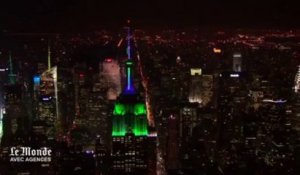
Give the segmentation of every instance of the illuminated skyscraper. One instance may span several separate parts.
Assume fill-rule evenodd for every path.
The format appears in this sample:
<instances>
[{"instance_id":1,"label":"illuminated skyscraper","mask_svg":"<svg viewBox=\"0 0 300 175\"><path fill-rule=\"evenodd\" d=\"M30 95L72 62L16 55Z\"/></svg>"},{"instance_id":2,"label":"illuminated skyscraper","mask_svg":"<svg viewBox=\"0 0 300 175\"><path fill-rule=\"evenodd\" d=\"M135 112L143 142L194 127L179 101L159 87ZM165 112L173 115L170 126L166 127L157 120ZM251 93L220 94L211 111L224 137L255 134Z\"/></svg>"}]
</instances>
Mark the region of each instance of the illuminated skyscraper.
<instances>
[{"instance_id":1,"label":"illuminated skyscraper","mask_svg":"<svg viewBox=\"0 0 300 175\"><path fill-rule=\"evenodd\" d=\"M131 36L129 32L128 38L128 42L127 51L128 59L125 64L126 74L126 83L122 93L121 93L116 102L114 108L112 122L112 170L114 174L145 174L147 170L148 162L147 158L148 124L146 108L144 99L142 98L136 90L133 84L133 71L134 62L131 57L130 48L130 44Z\"/></svg>"},{"instance_id":2,"label":"illuminated skyscraper","mask_svg":"<svg viewBox=\"0 0 300 175\"><path fill-rule=\"evenodd\" d=\"M36 115L34 124L34 128L42 128L44 134L50 139L62 139L67 132L67 128L71 125L74 118L75 112L74 98L75 98L73 78L73 69L66 67L62 65L59 67L50 65L52 64L51 57L50 45L48 43L47 61L48 65L46 66L39 64L37 74L33 76L33 85L35 101L36 109Z\"/></svg>"},{"instance_id":3,"label":"illuminated skyscraper","mask_svg":"<svg viewBox=\"0 0 300 175\"><path fill-rule=\"evenodd\" d=\"M114 113L113 126L113 136L124 136L131 129L135 136L147 136L148 132L148 124L147 117L145 117L146 113L146 108L144 102L142 98L135 90L132 80L133 79L132 72L133 61L129 59L126 63L126 68L127 82L124 90L122 94L118 98L117 102L115 104L114 110L113 115ZM123 115L125 117L119 117Z\"/></svg>"},{"instance_id":4,"label":"illuminated skyscraper","mask_svg":"<svg viewBox=\"0 0 300 175\"><path fill-rule=\"evenodd\" d=\"M201 90L201 76L202 72L201 69L191 69L191 82L189 96L189 102L193 103L197 103L201 104L202 103Z\"/></svg>"},{"instance_id":5,"label":"illuminated skyscraper","mask_svg":"<svg viewBox=\"0 0 300 175\"><path fill-rule=\"evenodd\" d=\"M39 92L36 92L38 98L37 109L37 115L35 120L37 121L41 121L43 123L46 134L48 137L53 138L55 135L57 131L54 129L58 128L54 126L59 125L59 120L57 120L59 115L58 100L57 74L57 67L51 67L51 54L49 45L48 47L48 55L47 59L48 65L48 69L43 72L39 75L34 76L34 88Z\"/></svg>"}]
</instances>

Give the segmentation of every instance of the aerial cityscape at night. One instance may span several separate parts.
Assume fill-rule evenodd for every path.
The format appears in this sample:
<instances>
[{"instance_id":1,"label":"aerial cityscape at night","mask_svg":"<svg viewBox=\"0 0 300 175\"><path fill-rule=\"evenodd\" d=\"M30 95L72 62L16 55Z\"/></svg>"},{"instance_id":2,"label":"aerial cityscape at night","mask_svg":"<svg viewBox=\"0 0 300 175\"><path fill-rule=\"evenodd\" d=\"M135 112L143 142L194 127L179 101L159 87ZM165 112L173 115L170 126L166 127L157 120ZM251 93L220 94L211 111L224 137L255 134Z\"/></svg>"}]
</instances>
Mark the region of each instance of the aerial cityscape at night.
<instances>
[{"instance_id":1,"label":"aerial cityscape at night","mask_svg":"<svg viewBox=\"0 0 300 175\"><path fill-rule=\"evenodd\" d=\"M161 2L157 0L143 3L136 0L117 3L113 0L109 2L74 0L39 1L30 0L15 7L14 1L6 2L0 9L0 175L216 175L295 175L300 173L300 16L300 4L294 1L288 3L278 0L261 2L245 0L244 4L234 0L227 3L218 0L189 3L179 0Z\"/></svg>"}]
</instances>

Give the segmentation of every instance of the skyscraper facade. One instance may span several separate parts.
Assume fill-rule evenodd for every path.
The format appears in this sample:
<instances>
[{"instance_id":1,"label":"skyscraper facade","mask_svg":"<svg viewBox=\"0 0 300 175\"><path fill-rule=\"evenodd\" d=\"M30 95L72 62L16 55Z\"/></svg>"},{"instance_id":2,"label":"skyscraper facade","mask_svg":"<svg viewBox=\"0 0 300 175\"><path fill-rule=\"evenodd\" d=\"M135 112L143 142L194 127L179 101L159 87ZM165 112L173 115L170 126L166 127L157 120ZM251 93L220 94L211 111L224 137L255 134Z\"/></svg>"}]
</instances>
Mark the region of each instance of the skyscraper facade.
<instances>
[{"instance_id":1,"label":"skyscraper facade","mask_svg":"<svg viewBox=\"0 0 300 175\"><path fill-rule=\"evenodd\" d=\"M213 94L213 75L207 74L202 74L202 70L199 68L192 68L191 70L191 74L189 88L189 102L192 103L198 103L200 107L201 106L203 107L205 106L210 102L211 102Z\"/></svg>"}]
</instances>

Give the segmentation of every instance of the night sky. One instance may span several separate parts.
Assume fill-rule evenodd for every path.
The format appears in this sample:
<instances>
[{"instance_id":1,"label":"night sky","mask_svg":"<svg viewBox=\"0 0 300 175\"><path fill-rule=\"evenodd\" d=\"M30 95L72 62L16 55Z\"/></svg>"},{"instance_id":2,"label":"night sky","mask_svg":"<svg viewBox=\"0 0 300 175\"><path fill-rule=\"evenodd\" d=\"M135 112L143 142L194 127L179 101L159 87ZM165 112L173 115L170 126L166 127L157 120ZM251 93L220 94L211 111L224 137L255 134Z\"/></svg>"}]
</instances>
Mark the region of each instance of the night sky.
<instances>
[{"instance_id":1,"label":"night sky","mask_svg":"<svg viewBox=\"0 0 300 175\"><path fill-rule=\"evenodd\" d=\"M150 26L212 26L237 27L235 26L254 27L258 26L267 27L300 27L300 2L297 0L163 0L108 0L106 1L98 0L6 0L0 5L0 24L2 29L15 30L50 30L91 28L95 28L105 26L116 26L122 23L125 19L130 18L134 20L138 25L147 27Z\"/></svg>"}]
</instances>

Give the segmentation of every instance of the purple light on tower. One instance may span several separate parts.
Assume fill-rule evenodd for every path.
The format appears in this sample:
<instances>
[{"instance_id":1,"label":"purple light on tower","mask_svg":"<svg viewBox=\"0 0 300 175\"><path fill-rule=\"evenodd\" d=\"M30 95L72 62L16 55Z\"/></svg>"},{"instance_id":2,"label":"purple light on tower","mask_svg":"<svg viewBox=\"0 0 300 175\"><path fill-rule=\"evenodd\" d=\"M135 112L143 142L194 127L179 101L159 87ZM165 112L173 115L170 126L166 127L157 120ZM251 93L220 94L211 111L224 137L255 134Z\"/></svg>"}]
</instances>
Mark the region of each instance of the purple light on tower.
<instances>
[{"instance_id":1,"label":"purple light on tower","mask_svg":"<svg viewBox=\"0 0 300 175\"><path fill-rule=\"evenodd\" d=\"M133 74L132 70L133 62L131 60L127 60L126 63L126 80L127 78L125 93L128 94L133 94L135 93L135 89L133 83Z\"/></svg>"},{"instance_id":2,"label":"purple light on tower","mask_svg":"<svg viewBox=\"0 0 300 175\"><path fill-rule=\"evenodd\" d=\"M123 93L128 94L133 94L135 93L135 89L133 83L133 73L132 69L133 65L133 62L131 58L131 41L130 43L131 37L130 29L128 26L127 31L127 53L126 70L126 80L127 78L125 92Z\"/></svg>"},{"instance_id":3,"label":"purple light on tower","mask_svg":"<svg viewBox=\"0 0 300 175\"><path fill-rule=\"evenodd\" d=\"M131 37L130 28L129 26L127 29L127 52L128 60L131 60L131 42L130 41Z\"/></svg>"}]
</instances>

